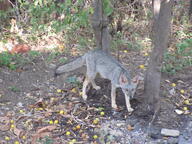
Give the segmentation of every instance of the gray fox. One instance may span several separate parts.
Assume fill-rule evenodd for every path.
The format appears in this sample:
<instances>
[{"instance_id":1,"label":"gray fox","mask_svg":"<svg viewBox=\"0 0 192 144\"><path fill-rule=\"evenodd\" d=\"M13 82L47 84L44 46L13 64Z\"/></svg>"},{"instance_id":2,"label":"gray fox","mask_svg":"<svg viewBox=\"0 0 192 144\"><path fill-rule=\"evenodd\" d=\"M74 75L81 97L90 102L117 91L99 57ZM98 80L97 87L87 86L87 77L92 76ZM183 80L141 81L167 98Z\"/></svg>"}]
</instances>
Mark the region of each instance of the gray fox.
<instances>
[{"instance_id":1,"label":"gray fox","mask_svg":"<svg viewBox=\"0 0 192 144\"><path fill-rule=\"evenodd\" d=\"M111 102L112 108L117 109L116 98L116 88L120 87L122 90L125 96L126 105L128 112L132 112L134 110L131 106L130 104L130 100L134 95L138 84L140 80L141 80L139 76L137 76L132 79L131 78L129 72L116 60L110 55L102 50L95 50L84 54L84 55L71 62L64 65L58 67L55 71L55 75L58 75L67 72L71 72L81 67L86 66L86 75L85 79L83 83L82 94L83 99L85 100L87 99L86 90L87 87L89 83L91 83L94 89L99 90L101 86L97 86L94 80L97 74L97 73L103 78L107 79L111 81L112 88L111 89Z\"/></svg>"}]
</instances>

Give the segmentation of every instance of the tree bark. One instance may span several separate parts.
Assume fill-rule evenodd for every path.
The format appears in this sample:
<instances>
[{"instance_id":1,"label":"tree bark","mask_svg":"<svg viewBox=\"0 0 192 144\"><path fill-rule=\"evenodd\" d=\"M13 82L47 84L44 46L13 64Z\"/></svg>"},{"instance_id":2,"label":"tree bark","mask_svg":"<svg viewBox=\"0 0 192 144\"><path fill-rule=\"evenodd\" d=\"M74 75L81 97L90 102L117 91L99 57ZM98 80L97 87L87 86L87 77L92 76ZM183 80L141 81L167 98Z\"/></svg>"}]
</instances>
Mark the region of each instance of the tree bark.
<instances>
[{"instance_id":1,"label":"tree bark","mask_svg":"<svg viewBox=\"0 0 192 144\"><path fill-rule=\"evenodd\" d=\"M0 10L5 11L7 11L10 7L11 9L11 5L8 0L0 0Z\"/></svg>"},{"instance_id":2,"label":"tree bark","mask_svg":"<svg viewBox=\"0 0 192 144\"><path fill-rule=\"evenodd\" d=\"M189 21L192 22L192 0L190 0L189 13Z\"/></svg>"},{"instance_id":3,"label":"tree bark","mask_svg":"<svg viewBox=\"0 0 192 144\"><path fill-rule=\"evenodd\" d=\"M92 25L94 32L96 40L96 44L97 48L102 49L107 52L109 51L110 45L110 38L109 31L107 25L108 27L108 22L107 18L104 14L103 9L103 5L102 0L95 0L94 3L94 13L92 19Z\"/></svg>"},{"instance_id":4,"label":"tree bark","mask_svg":"<svg viewBox=\"0 0 192 144\"><path fill-rule=\"evenodd\" d=\"M154 112L159 110L160 106L160 100L159 96L160 90L161 73L161 69L163 58L163 54L165 49L166 50L168 46L168 42L170 30L171 20L171 15L173 3L173 0L154 0L153 2L154 14L153 33L153 48L148 67L145 78L144 85L145 89L144 90L144 94L148 108L150 109L147 109Z\"/></svg>"}]
</instances>

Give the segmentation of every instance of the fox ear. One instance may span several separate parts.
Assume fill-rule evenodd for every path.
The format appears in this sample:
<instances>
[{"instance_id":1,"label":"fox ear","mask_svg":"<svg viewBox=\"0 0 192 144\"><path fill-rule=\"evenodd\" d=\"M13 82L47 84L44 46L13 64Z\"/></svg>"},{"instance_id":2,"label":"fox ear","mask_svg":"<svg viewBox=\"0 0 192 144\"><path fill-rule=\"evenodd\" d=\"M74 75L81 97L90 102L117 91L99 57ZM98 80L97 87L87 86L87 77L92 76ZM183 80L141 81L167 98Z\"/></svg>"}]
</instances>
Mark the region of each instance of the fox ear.
<instances>
[{"instance_id":1,"label":"fox ear","mask_svg":"<svg viewBox=\"0 0 192 144\"><path fill-rule=\"evenodd\" d=\"M128 81L125 75L123 74L121 74L119 78L120 85L121 84L123 84L128 82Z\"/></svg>"}]
</instances>

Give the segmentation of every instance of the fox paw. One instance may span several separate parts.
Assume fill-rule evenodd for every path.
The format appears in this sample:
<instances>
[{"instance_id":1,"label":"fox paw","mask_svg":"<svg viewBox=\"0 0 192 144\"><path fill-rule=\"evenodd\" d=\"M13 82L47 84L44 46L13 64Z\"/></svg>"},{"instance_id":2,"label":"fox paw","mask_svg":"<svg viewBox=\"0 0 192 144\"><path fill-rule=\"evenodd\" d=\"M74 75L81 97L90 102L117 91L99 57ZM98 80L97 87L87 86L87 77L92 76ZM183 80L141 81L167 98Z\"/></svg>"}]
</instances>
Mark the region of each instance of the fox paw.
<instances>
[{"instance_id":1,"label":"fox paw","mask_svg":"<svg viewBox=\"0 0 192 144\"><path fill-rule=\"evenodd\" d=\"M97 90L101 89L101 87L99 86L95 86L94 89Z\"/></svg>"},{"instance_id":2,"label":"fox paw","mask_svg":"<svg viewBox=\"0 0 192 144\"><path fill-rule=\"evenodd\" d=\"M129 113L133 112L135 110L133 108L129 107L128 110Z\"/></svg>"},{"instance_id":3,"label":"fox paw","mask_svg":"<svg viewBox=\"0 0 192 144\"><path fill-rule=\"evenodd\" d=\"M82 95L83 100L86 101L87 99L87 95Z\"/></svg>"},{"instance_id":4,"label":"fox paw","mask_svg":"<svg viewBox=\"0 0 192 144\"><path fill-rule=\"evenodd\" d=\"M112 104L112 108L116 110L118 110L118 106L116 104Z\"/></svg>"}]
</instances>

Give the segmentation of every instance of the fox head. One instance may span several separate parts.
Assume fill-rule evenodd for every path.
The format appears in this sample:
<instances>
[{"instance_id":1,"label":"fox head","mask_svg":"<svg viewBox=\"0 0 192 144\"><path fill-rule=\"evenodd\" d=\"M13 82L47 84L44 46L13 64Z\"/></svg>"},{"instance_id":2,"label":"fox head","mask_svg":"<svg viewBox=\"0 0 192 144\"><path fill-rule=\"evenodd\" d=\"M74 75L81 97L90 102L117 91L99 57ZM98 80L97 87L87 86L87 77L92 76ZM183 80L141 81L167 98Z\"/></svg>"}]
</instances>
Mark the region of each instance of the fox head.
<instances>
[{"instance_id":1,"label":"fox head","mask_svg":"<svg viewBox=\"0 0 192 144\"><path fill-rule=\"evenodd\" d=\"M135 76L131 81L127 78L125 74L121 74L119 80L120 86L122 90L126 97L127 95L129 98L133 98L135 94L136 90L140 80L143 80L143 78L139 76Z\"/></svg>"}]
</instances>

